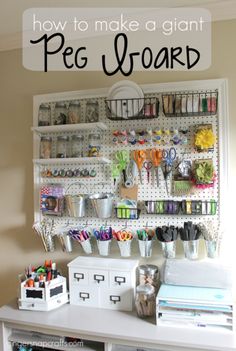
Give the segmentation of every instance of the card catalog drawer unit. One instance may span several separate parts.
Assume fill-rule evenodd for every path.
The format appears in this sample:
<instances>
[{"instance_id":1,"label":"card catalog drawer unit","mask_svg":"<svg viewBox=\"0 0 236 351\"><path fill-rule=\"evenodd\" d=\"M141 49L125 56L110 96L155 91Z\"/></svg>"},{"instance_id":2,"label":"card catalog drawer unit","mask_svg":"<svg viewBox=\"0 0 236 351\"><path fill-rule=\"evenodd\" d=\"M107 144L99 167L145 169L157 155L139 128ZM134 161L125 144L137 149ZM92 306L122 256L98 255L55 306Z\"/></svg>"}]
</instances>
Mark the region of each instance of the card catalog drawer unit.
<instances>
[{"instance_id":1,"label":"card catalog drawer unit","mask_svg":"<svg viewBox=\"0 0 236 351\"><path fill-rule=\"evenodd\" d=\"M71 304L120 310L131 311L133 307L134 299L134 294L136 279L136 269L138 265L138 260L126 260L88 257L79 257L68 264L69 270L70 300Z\"/></svg>"}]
</instances>

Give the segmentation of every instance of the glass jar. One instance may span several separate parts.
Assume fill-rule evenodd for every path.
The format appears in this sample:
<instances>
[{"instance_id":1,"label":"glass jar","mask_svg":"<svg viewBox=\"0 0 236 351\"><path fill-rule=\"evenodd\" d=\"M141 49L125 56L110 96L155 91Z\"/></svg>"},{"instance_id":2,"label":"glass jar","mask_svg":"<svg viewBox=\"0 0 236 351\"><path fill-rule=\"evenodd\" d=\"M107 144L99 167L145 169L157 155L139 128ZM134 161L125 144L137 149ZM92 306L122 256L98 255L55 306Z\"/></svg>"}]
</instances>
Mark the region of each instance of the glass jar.
<instances>
[{"instance_id":1,"label":"glass jar","mask_svg":"<svg viewBox=\"0 0 236 351\"><path fill-rule=\"evenodd\" d=\"M38 117L38 125L41 126L49 126L51 123L51 109L50 104L41 104L39 108Z\"/></svg>"},{"instance_id":2,"label":"glass jar","mask_svg":"<svg viewBox=\"0 0 236 351\"><path fill-rule=\"evenodd\" d=\"M137 315L141 318L145 318L154 316L156 312L156 297L155 290L153 286L149 284L144 284L146 285L138 285L136 289L135 305L137 313Z\"/></svg>"},{"instance_id":3,"label":"glass jar","mask_svg":"<svg viewBox=\"0 0 236 351\"><path fill-rule=\"evenodd\" d=\"M88 101L86 104L86 122L90 123L97 122L98 122L99 118L99 106L98 102L93 102Z\"/></svg>"},{"instance_id":4,"label":"glass jar","mask_svg":"<svg viewBox=\"0 0 236 351\"><path fill-rule=\"evenodd\" d=\"M75 101L71 101L69 105L68 114L68 118L67 123L70 124L76 124L80 122L80 118L81 112L80 102L76 100Z\"/></svg>"},{"instance_id":5,"label":"glass jar","mask_svg":"<svg viewBox=\"0 0 236 351\"><path fill-rule=\"evenodd\" d=\"M71 157L83 157L83 150L84 136L82 135L73 135L71 139Z\"/></svg>"},{"instance_id":6,"label":"glass jar","mask_svg":"<svg viewBox=\"0 0 236 351\"><path fill-rule=\"evenodd\" d=\"M88 156L91 157L95 157L99 156L99 154L101 147L101 134L99 133L92 133L88 135L89 147Z\"/></svg>"},{"instance_id":7,"label":"glass jar","mask_svg":"<svg viewBox=\"0 0 236 351\"><path fill-rule=\"evenodd\" d=\"M140 265L138 268L138 280L140 285L149 284L153 286L155 290L156 291L157 291L159 282L159 271L157 266L153 265L148 265L148 264L146 265Z\"/></svg>"},{"instance_id":8,"label":"glass jar","mask_svg":"<svg viewBox=\"0 0 236 351\"><path fill-rule=\"evenodd\" d=\"M42 136L40 142L40 158L43 159L47 159L51 158L52 148L52 138L50 137Z\"/></svg>"},{"instance_id":9,"label":"glass jar","mask_svg":"<svg viewBox=\"0 0 236 351\"><path fill-rule=\"evenodd\" d=\"M61 125L66 124L67 118L67 108L65 103L63 102L57 102L55 106L54 117L54 125Z\"/></svg>"},{"instance_id":10,"label":"glass jar","mask_svg":"<svg viewBox=\"0 0 236 351\"><path fill-rule=\"evenodd\" d=\"M58 136L57 139L57 145L56 158L65 158L69 157L69 137L67 136Z\"/></svg>"}]
</instances>

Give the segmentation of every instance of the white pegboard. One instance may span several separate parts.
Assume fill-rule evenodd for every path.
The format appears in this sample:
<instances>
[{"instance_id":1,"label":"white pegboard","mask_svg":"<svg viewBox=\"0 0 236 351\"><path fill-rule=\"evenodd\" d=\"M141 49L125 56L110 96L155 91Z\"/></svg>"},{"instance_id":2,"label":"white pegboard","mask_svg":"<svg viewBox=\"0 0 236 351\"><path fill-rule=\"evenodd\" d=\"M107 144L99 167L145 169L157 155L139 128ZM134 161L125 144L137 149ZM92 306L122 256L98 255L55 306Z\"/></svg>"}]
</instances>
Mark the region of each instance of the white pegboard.
<instances>
[{"instance_id":1,"label":"white pegboard","mask_svg":"<svg viewBox=\"0 0 236 351\"><path fill-rule=\"evenodd\" d=\"M115 216L115 210L112 217L105 221L95 217L90 203L88 203L87 217L79 219L68 217L54 217L57 224L68 223L72 225L83 225L87 223L92 227L98 227L105 224L110 225L116 228L126 225L130 228L136 229L141 227L150 226L154 227L166 224L181 225L185 220L190 220L196 223L205 221L210 219L215 221L218 225L220 221L220 199L218 179L220 165L219 148L219 115L200 116L188 117L165 117L162 111L162 105L161 90L160 85L155 93L154 87L151 93L145 94L145 97L154 96L158 97L160 102L159 117L154 119L125 121L114 121L107 119L106 113L104 89L99 97L99 89L95 97L87 91L87 98L81 98L78 91L78 98L81 104L81 122L86 122L86 101L99 102L99 121L103 122L107 125L108 129L102 132L103 137L102 142L102 156L114 160L115 151L122 150L150 149L153 146L149 144L139 145L112 145L113 131L124 129L146 130L148 128L157 129L189 129L188 140L188 145L176 145L177 157L181 157L184 152L186 158L193 160L205 158L212 158L215 170L217 176L214 188L202 190L198 190L192 195L187 196L187 199L209 200L213 199L217 201L218 205L217 215L213 216L151 215L146 214L143 201L146 200L155 200L168 199L177 200L186 199L186 197L175 196L166 194L165 184L161 170L159 170L159 175L160 185L158 188L152 185L152 176L148 185L145 169L142 171L143 177L143 184L139 184L139 188L138 199L140 203L141 213L139 220L118 220ZM70 189L69 194L81 193L114 192L115 198L119 199L119 186L114 186L109 165L93 165L92 157L90 165L66 164L62 164L55 166L49 165L48 168L53 169L62 168L66 170L72 168L86 168L90 169L95 168L98 175L94 178L84 178L80 179L68 178L44 178L40 177L40 172L48 166L37 166L35 173L35 182L38 190L42 184L49 183L62 183L66 190L70 184L74 184ZM193 148L194 128L198 124L213 124L213 130L217 137L217 141L213 152L205 153L197 153ZM88 149L87 144L88 136L91 131L84 131L75 134L83 134L85 139L84 150L85 157ZM58 93L58 101L64 101L68 105L70 101L77 98L74 92L70 100L69 92L64 100ZM190 90L181 89L181 82L178 87L179 92L199 92L208 90L208 88L202 90L198 89L194 90L194 82ZM60 133L49 133L54 140L53 147L53 155L55 155L55 140ZM57 93L53 97L51 105L53 111L57 98ZM86 190L75 184L77 182L84 183L88 190ZM36 206L35 212L40 219L39 206ZM37 124L37 112L35 109L34 123ZM154 143L153 147L157 147L163 149L171 146L156 146ZM70 131L65 134L71 137L74 133ZM45 102L50 102L50 96L46 98ZM211 91L217 91L217 86L211 89ZM39 141L35 151L39 150ZM41 97L40 103L44 101ZM188 82L190 86L192 82Z\"/></svg>"}]
</instances>

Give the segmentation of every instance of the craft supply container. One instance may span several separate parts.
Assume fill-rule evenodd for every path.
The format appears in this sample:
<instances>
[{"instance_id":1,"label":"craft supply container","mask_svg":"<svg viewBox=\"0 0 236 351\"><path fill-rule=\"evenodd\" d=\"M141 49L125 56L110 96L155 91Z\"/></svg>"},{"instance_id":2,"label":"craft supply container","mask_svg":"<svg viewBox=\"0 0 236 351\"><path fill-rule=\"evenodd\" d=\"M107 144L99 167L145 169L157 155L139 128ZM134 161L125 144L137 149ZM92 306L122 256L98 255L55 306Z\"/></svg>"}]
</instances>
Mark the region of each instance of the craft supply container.
<instances>
[{"instance_id":1,"label":"craft supply container","mask_svg":"<svg viewBox=\"0 0 236 351\"><path fill-rule=\"evenodd\" d=\"M58 102L55 104L54 117L54 125L62 125L66 124L67 118L67 107L65 103L63 102Z\"/></svg>"},{"instance_id":2,"label":"craft supply container","mask_svg":"<svg viewBox=\"0 0 236 351\"><path fill-rule=\"evenodd\" d=\"M42 136L40 140L40 158L43 159L48 159L52 157L52 137Z\"/></svg>"},{"instance_id":3,"label":"craft supply container","mask_svg":"<svg viewBox=\"0 0 236 351\"><path fill-rule=\"evenodd\" d=\"M97 244L99 253L101 256L108 256L110 253L110 248L111 240L97 240Z\"/></svg>"},{"instance_id":4,"label":"craft supply container","mask_svg":"<svg viewBox=\"0 0 236 351\"><path fill-rule=\"evenodd\" d=\"M67 136L58 136L57 139L56 154L56 158L68 158L69 156L69 137Z\"/></svg>"},{"instance_id":5,"label":"craft supply container","mask_svg":"<svg viewBox=\"0 0 236 351\"><path fill-rule=\"evenodd\" d=\"M59 234L58 233L58 238L61 245L62 251L64 252L71 253L73 249L72 244L72 240L70 236L69 236L67 232L63 232Z\"/></svg>"},{"instance_id":6,"label":"craft supply container","mask_svg":"<svg viewBox=\"0 0 236 351\"><path fill-rule=\"evenodd\" d=\"M75 101L71 101L69 105L68 112L67 123L70 124L76 124L80 122L81 110L80 102L77 100L73 100Z\"/></svg>"},{"instance_id":7,"label":"craft supply container","mask_svg":"<svg viewBox=\"0 0 236 351\"><path fill-rule=\"evenodd\" d=\"M141 285L148 284L152 285L155 289L155 291L157 290L159 283L159 271L157 266L149 264L145 265L140 265L137 270L138 277L138 284Z\"/></svg>"},{"instance_id":8,"label":"craft supply container","mask_svg":"<svg viewBox=\"0 0 236 351\"><path fill-rule=\"evenodd\" d=\"M218 255L218 242L214 240L203 240L205 241L205 245L208 259L209 258L216 258Z\"/></svg>"},{"instance_id":9,"label":"craft supply container","mask_svg":"<svg viewBox=\"0 0 236 351\"><path fill-rule=\"evenodd\" d=\"M109 193L100 193L92 195L89 198L92 204L92 206L97 217L100 218L110 218L112 214L113 200L114 195Z\"/></svg>"},{"instance_id":10,"label":"craft supply container","mask_svg":"<svg viewBox=\"0 0 236 351\"><path fill-rule=\"evenodd\" d=\"M130 257L131 255L131 250L132 238L131 240L121 241L117 241L120 251L121 258L122 257Z\"/></svg>"},{"instance_id":11,"label":"craft supply container","mask_svg":"<svg viewBox=\"0 0 236 351\"><path fill-rule=\"evenodd\" d=\"M91 244L90 239L86 239L88 240L80 241L81 246L83 250L86 254L91 254L92 252L92 248Z\"/></svg>"},{"instance_id":12,"label":"craft supply container","mask_svg":"<svg viewBox=\"0 0 236 351\"><path fill-rule=\"evenodd\" d=\"M78 158L83 157L83 152L84 140L84 136L82 135L73 135L71 138L71 157L76 157Z\"/></svg>"},{"instance_id":13,"label":"craft supply container","mask_svg":"<svg viewBox=\"0 0 236 351\"><path fill-rule=\"evenodd\" d=\"M151 257L152 253L152 244L153 244L152 240L138 240L140 253L141 257Z\"/></svg>"},{"instance_id":14,"label":"craft supply container","mask_svg":"<svg viewBox=\"0 0 236 351\"><path fill-rule=\"evenodd\" d=\"M136 270L139 261L130 259L119 259L96 257L90 257L80 256L68 264L69 270L70 300L70 304L75 305L83 306L87 308L91 307L127 311L132 311L134 306Z\"/></svg>"},{"instance_id":15,"label":"craft supply container","mask_svg":"<svg viewBox=\"0 0 236 351\"><path fill-rule=\"evenodd\" d=\"M198 254L199 240L191 240L187 241L182 241L183 243L185 258L192 260L198 259Z\"/></svg>"},{"instance_id":16,"label":"craft supply container","mask_svg":"<svg viewBox=\"0 0 236 351\"><path fill-rule=\"evenodd\" d=\"M39 108L38 117L38 125L41 126L49 126L51 123L51 108L49 104L41 104Z\"/></svg>"},{"instance_id":17,"label":"craft supply container","mask_svg":"<svg viewBox=\"0 0 236 351\"><path fill-rule=\"evenodd\" d=\"M159 242L161 243L161 247L163 255L166 258L175 258L176 254L176 241L170 241L168 242Z\"/></svg>"},{"instance_id":18,"label":"craft supply container","mask_svg":"<svg viewBox=\"0 0 236 351\"><path fill-rule=\"evenodd\" d=\"M156 311L156 297L155 290L153 286L149 284L144 284L146 285L138 285L136 289L135 305L136 307L137 315L141 318L145 318L154 316Z\"/></svg>"},{"instance_id":19,"label":"craft supply container","mask_svg":"<svg viewBox=\"0 0 236 351\"><path fill-rule=\"evenodd\" d=\"M19 309L27 310L44 311L49 311L59 307L64 304L68 302L68 296L66 284L66 278L62 277L63 276L58 276L58 277L45 283L45 287L41 288L32 287L25 287L26 281L22 282L20 288L20 296L18 300Z\"/></svg>"},{"instance_id":20,"label":"craft supply container","mask_svg":"<svg viewBox=\"0 0 236 351\"><path fill-rule=\"evenodd\" d=\"M86 105L86 122L91 123L98 122L99 118L99 106L98 102L96 102L88 101Z\"/></svg>"}]
</instances>

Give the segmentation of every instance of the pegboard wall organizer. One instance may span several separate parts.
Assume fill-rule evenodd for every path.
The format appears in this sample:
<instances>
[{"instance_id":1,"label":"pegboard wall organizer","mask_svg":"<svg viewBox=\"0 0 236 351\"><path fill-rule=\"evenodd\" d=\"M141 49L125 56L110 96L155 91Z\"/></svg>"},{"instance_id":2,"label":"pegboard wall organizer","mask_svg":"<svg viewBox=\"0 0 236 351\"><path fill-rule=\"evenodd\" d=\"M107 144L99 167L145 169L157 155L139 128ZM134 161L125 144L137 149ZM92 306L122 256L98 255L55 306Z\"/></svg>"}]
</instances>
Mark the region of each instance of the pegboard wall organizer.
<instances>
[{"instance_id":1,"label":"pegboard wall organizer","mask_svg":"<svg viewBox=\"0 0 236 351\"><path fill-rule=\"evenodd\" d=\"M39 204L39 188L47 182L63 183L65 189L74 180L70 178L58 179L45 178L41 176L43 170L48 166L52 168L76 168L78 164L86 163L86 167L96 168L97 175L95 179L89 178L85 180L88 187L88 193L93 194L101 192L113 192L115 198L119 198L119 185L115 185L111 176L110 163L115 161L115 153L117 149L130 151L146 149L146 146L141 144L115 145L112 142L114 130L133 130L135 125L135 130L158 129L166 130L170 129L189 130L187 136L188 142L184 145L176 144L177 159L185 157L193 161L211 157L217 177L213 188L198 190L185 196L181 194L181 200L199 200L207 202L213 199L217 202L217 210L215 215L210 217L218 226L224 217L224 198L226 182L227 147L226 143L227 139L226 123L227 107L226 84L224 80L210 80L206 81L195 81L147 85L141 87L144 93L145 99L154 97L158 100L160 105L158 117L149 119L143 118L135 120L125 119L107 119L107 106L106 101L108 94L108 89L102 89L52 94L34 97L34 121L33 125L34 149L34 220L39 221L43 219ZM98 106L99 122L107 126L103 133L102 157L51 159L39 159L38 153L40 141L38 130L52 127L52 131L44 132L55 138L63 129L63 134L68 135L75 132L66 128L78 128L78 132L84 134L89 133L87 127L83 130L86 119L86 101L96 102ZM128 221L128 225L132 229L144 228L148 222L149 227L154 227L166 225L170 222L170 216L164 214L160 216L152 216L146 213L144 201L170 200L170 196L166 194L165 183L161 170L159 168L159 186L152 182L152 173L150 179L148 183L147 173L143 167L142 172L143 185L138 182L138 200L142 214L138 219ZM216 98L216 113L200 112L192 116L191 113L173 118L166 118L163 109L163 95L208 94L212 92ZM69 105L70 100L80 100L81 108L81 115L80 122L76 125L69 125L38 127L38 116L39 106L43 103L51 104L53 112L56 101L62 101ZM194 147L194 138L195 126L211 123L216 139L213 151L197 153ZM86 219L95 229L105 224L103 219L95 217L91 207L86 215ZM181 226L186 218L190 221L196 222L198 217L192 213L187 216L171 216L171 224ZM113 216L107 220L107 224L117 228L124 226L124 220L117 218L113 210ZM54 225L65 225L68 221L68 217L56 217ZM69 218L71 226L79 226L85 220L77 218ZM71 195L75 195L81 191L76 185L72 190ZM179 197L171 193L171 199L179 202ZM169 145L154 146L163 149L170 149ZM210 216L201 216L201 222L207 221ZM82 127L80 131L79 125ZM104 185L96 185L102 183Z\"/></svg>"}]
</instances>

